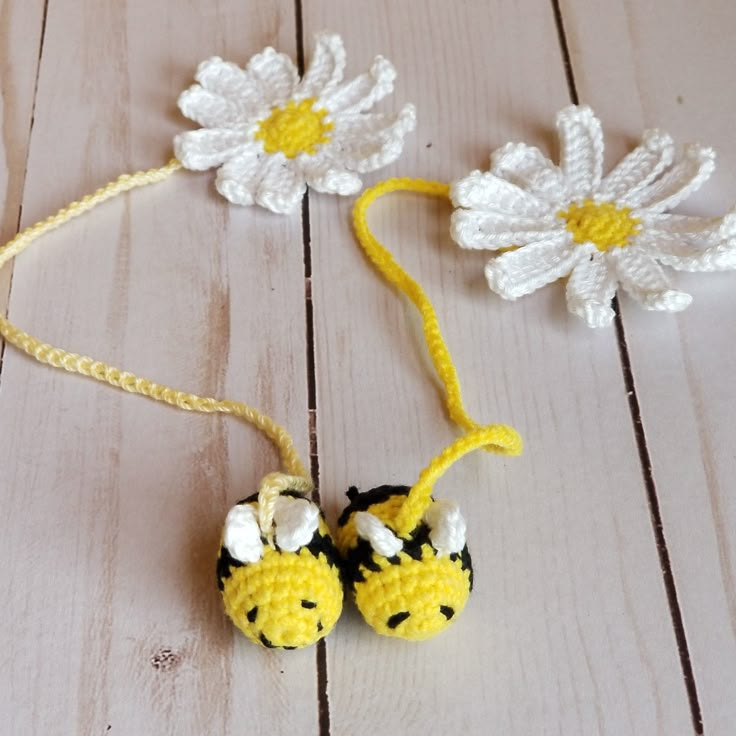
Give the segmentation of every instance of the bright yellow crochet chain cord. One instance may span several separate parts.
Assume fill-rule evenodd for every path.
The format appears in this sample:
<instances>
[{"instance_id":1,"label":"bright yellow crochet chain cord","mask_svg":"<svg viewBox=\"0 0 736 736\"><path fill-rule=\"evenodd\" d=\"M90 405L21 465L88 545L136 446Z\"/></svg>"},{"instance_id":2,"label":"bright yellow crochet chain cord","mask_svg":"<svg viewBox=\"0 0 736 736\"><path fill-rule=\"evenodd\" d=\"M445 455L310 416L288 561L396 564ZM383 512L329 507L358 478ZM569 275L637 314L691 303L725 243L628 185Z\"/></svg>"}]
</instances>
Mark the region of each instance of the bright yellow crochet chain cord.
<instances>
[{"instance_id":1,"label":"bright yellow crochet chain cord","mask_svg":"<svg viewBox=\"0 0 736 736\"><path fill-rule=\"evenodd\" d=\"M354 224L358 239L368 256L387 280L407 295L421 313L426 341L435 367L445 387L449 416L467 432L431 461L412 488L394 523L398 534L407 535L416 527L430 503L433 484L455 462L467 453L480 448L500 454L517 455L521 452L521 439L514 429L505 425L481 426L470 417L463 406L459 381L449 352L441 333L435 311L423 290L401 267L373 235L367 224L366 213L371 203L384 194L395 191L411 191L447 197L448 185L417 179L390 179L366 191L357 201L354 210ZM66 351L43 342L20 329L0 313L0 334L7 342L42 363L90 378L188 411L230 414L249 422L266 435L278 449L285 473L271 473L264 478L259 489L259 522L264 533L271 539L274 505L280 491L289 488L307 493L313 489L313 484L287 431L261 412L241 402L199 396L163 385L88 357ZM181 168L180 162L173 159L163 167L120 176L105 186L60 210L55 214L23 230L0 249L0 269L40 237L112 198L133 189L164 181Z\"/></svg>"},{"instance_id":2,"label":"bright yellow crochet chain cord","mask_svg":"<svg viewBox=\"0 0 736 736\"><path fill-rule=\"evenodd\" d=\"M367 211L371 204L383 195L398 191L407 191L449 198L449 185L421 179L394 178L382 182L367 190L357 200L353 210L353 223L357 238L368 257L387 281L395 286L409 298L421 314L425 340L435 369L445 388L445 401L450 418L466 432L431 461L421 473L418 480L410 490L392 525L399 535L407 536L416 528L430 504L434 484L452 464L473 450L480 449L503 455L520 455L522 448L522 441L518 433L510 426L499 424L482 426L470 417L463 404L458 375L440 329L438 319L432 304L420 285L406 272L372 233L367 222Z\"/></svg>"},{"instance_id":3,"label":"bright yellow crochet chain cord","mask_svg":"<svg viewBox=\"0 0 736 736\"><path fill-rule=\"evenodd\" d=\"M193 412L229 414L240 418L253 425L270 439L278 449L285 473L271 473L264 478L259 487L259 523L263 532L271 540L274 507L280 491L290 489L307 493L313 489L313 484L287 431L266 415L241 402L199 396L163 385L88 357L69 352L42 342L18 328L0 313L0 334L5 340L41 363L82 375L118 388ZM38 238L116 196L133 189L164 181L181 168L180 162L173 158L168 164L160 168L122 175L105 186L60 210L55 214L23 230L0 249L0 269Z\"/></svg>"}]
</instances>

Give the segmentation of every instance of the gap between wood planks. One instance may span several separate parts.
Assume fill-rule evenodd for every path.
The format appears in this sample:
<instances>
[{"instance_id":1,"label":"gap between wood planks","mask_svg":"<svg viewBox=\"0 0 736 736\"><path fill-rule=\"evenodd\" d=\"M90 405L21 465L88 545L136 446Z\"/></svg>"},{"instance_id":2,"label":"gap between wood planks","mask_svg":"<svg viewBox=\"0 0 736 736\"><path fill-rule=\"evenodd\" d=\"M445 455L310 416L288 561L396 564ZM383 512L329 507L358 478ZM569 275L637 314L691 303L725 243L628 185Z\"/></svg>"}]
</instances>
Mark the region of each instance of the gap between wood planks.
<instances>
[{"instance_id":1,"label":"gap between wood planks","mask_svg":"<svg viewBox=\"0 0 736 736\"><path fill-rule=\"evenodd\" d=\"M20 231L22 218L23 198L27 173L31 138L34 125L36 104L41 62L44 47L49 0L44 0L44 5L41 24L41 29L32 103L24 166L20 187L20 198L15 226L15 235ZM5 313L7 318L9 312L10 298L12 290L14 267L12 262L7 266L10 270L6 299ZM0 338L0 386L1 384L2 372L6 347L6 342Z\"/></svg>"},{"instance_id":2,"label":"gap between wood planks","mask_svg":"<svg viewBox=\"0 0 736 736\"><path fill-rule=\"evenodd\" d=\"M314 498L319 504L319 463L317 437L314 323L311 290L312 260L308 192L302 201L302 231L304 262L306 327L309 431L309 450L310 472L315 484ZM319 729L320 736L330 736L330 717L327 687L326 643L322 640L317 643L316 654L318 694ZM34 124L40 70L45 41L49 0L45 0L44 5L32 104L24 168L20 190L21 196L15 226L15 233L20 231L22 216L22 196L26 180L31 138ZM295 12L297 63L300 74L304 74L304 54L302 8L300 0L295 0ZM3 363L6 347L5 341L0 340L0 380L2 376ZM12 264L8 264L11 272L7 293L6 312L9 311L10 297L12 289Z\"/></svg>"},{"instance_id":3,"label":"gap between wood planks","mask_svg":"<svg viewBox=\"0 0 736 736\"><path fill-rule=\"evenodd\" d=\"M681 611L662 520L654 477L631 363L621 311L619 306L618 297L614 297L615 327L623 377L648 503L653 533L656 544L682 671L688 697L693 726L696 734L703 734L702 714ZM580 103L559 0L551 0L570 99L574 105Z\"/></svg>"},{"instance_id":4,"label":"gap between wood planks","mask_svg":"<svg viewBox=\"0 0 736 736\"><path fill-rule=\"evenodd\" d=\"M651 521L665 586L694 728L697 734L703 734L702 716L675 582L664 532L655 483L632 370L623 321L617 300L614 300L616 331L623 377L647 495ZM319 504L319 463L317 429L316 382L313 305L311 290L312 264L309 196L307 191L302 202L302 232L304 264L308 395L310 472L315 483L315 499ZM327 677L326 644L322 639L317 645L316 654L320 736L330 736L330 718ZM575 105L579 100L559 0L551 0L570 98ZM45 40L49 0L45 0L42 21L25 164L20 191L24 190L31 139L34 124L39 76ZM304 73L303 13L301 0L295 0L296 49L299 72ZM6 346L4 341L0 341L0 380ZM16 233L20 230L22 215L22 198L16 220ZM12 288L12 264L7 296L8 309Z\"/></svg>"},{"instance_id":5,"label":"gap between wood planks","mask_svg":"<svg viewBox=\"0 0 736 736\"><path fill-rule=\"evenodd\" d=\"M314 332L314 320L311 281L312 275L311 232L310 221L309 192L307 188L302 201L302 231L304 266L307 367L307 379L309 453L310 472L315 486L313 495L316 502L320 504L320 476L317 425L316 379ZM321 639L316 646L317 691L318 699L318 724L320 736L330 736L330 710L329 706L326 646L325 640ZM295 0L294 8L295 18L297 66L301 77L304 73L305 67L303 13L301 0Z\"/></svg>"}]
</instances>

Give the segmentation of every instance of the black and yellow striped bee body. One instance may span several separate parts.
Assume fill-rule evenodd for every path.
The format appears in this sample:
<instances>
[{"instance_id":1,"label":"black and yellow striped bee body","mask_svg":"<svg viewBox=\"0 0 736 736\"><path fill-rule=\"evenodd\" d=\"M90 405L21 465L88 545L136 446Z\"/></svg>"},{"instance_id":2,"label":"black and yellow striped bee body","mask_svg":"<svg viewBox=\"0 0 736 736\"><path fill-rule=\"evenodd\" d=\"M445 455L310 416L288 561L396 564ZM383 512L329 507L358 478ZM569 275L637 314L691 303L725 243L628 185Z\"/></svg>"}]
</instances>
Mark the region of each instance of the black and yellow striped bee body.
<instances>
[{"instance_id":1,"label":"black and yellow striped bee body","mask_svg":"<svg viewBox=\"0 0 736 736\"><path fill-rule=\"evenodd\" d=\"M352 487L348 493L350 503L338 520L336 541L343 560L346 582L351 586L357 606L365 619L378 633L408 639L426 639L445 629L463 609L473 585L472 563L464 537L464 521L462 539L447 547L438 528L445 512L443 506L440 515L429 515L407 536L399 538L391 529L391 524L410 490L407 486L381 486L362 494Z\"/></svg>"},{"instance_id":2,"label":"black and yellow striped bee body","mask_svg":"<svg viewBox=\"0 0 736 736\"><path fill-rule=\"evenodd\" d=\"M238 628L251 640L269 648L295 649L310 645L327 635L337 622L342 609L343 593L338 553L323 515L315 505L296 492L286 491L281 494L285 498L297 499L314 518L308 532L312 537L297 546L291 543L288 549L279 546L279 518L277 514L275 540L271 545L260 533L256 524L249 524L249 515L257 515L257 494L238 503L227 517L231 520L245 515L246 523L241 525L236 534L229 534L227 521L217 563L217 579L226 612ZM238 554L238 544L244 537L247 545Z\"/></svg>"}]
</instances>

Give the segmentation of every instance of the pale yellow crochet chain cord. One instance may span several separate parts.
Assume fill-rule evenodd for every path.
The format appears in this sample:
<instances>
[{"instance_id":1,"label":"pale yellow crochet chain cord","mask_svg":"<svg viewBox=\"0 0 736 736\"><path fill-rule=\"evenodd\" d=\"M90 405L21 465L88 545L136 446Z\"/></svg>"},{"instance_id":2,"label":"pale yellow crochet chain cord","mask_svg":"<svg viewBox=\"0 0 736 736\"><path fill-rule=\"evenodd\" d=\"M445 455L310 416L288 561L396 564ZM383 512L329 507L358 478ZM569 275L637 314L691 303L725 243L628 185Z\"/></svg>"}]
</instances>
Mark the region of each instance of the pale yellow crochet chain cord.
<instances>
[{"instance_id":1,"label":"pale yellow crochet chain cord","mask_svg":"<svg viewBox=\"0 0 736 736\"><path fill-rule=\"evenodd\" d=\"M450 418L466 432L431 461L409 492L392 525L400 536L409 535L417 527L429 505L434 484L450 466L465 455L477 449L504 455L520 455L523 441L514 428L504 424L481 425L471 418L464 406L457 372L439 326L439 321L431 302L421 287L401 266L373 234L367 222L367 212L371 204L380 197L391 192L404 191L426 194L447 199L450 187L444 183L420 179L394 178L383 181L363 193L356 202L353 211L353 221L357 239L368 257L386 280L406 295L421 314L425 340L435 369L444 386L446 407Z\"/></svg>"},{"instance_id":2,"label":"pale yellow crochet chain cord","mask_svg":"<svg viewBox=\"0 0 736 736\"><path fill-rule=\"evenodd\" d=\"M302 462L288 432L266 415L241 402L199 396L162 385L88 357L69 352L42 342L14 325L0 313L0 334L7 342L42 363L103 382L115 387L193 412L229 414L240 418L253 425L270 439L278 449L285 473L271 473L264 478L259 487L259 524L264 534L271 540L275 502L281 490L289 489L307 493L313 489L313 483ZM130 190L164 181L181 168L181 163L175 158L163 167L120 176L109 184L61 209L55 214L23 230L0 249L0 269L40 237L112 198Z\"/></svg>"},{"instance_id":3,"label":"pale yellow crochet chain cord","mask_svg":"<svg viewBox=\"0 0 736 736\"><path fill-rule=\"evenodd\" d=\"M359 242L384 277L408 296L421 313L427 345L435 367L445 387L448 414L466 433L431 461L412 488L394 523L399 534L409 534L418 524L430 502L433 484L455 462L467 453L480 448L500 454L516 455L521 452L521 439L514 429L506 425L480 425L472 419L464 408L457 373L441 333L436 315L430 301L418 283L411 278L372 234L367 223L367 210L371 203L384 194L394 191L411 191L446 197L449 188L445 184L417 179L390 179L366 191L357 201L354 210L354 224ZM291 489L307 493L313 489L313 484L287 431L261 412L241 402L204 397L162 385L88 357L66 351L43 342L20 329L0 313L0 334L7 342L42 363L90 378L188 411L230 414L249 422L266 435L277 446L285 473L271 473L264 478L259 488L259 525L271 543L275 503L281 490ZM164 181L182 167L180 161L173 159L163 167L122 175L105 186L60 210L55 214L23 230L0 249L0 269L38 238L116 196L133 189Z\"/></svg>"}]
</instances>

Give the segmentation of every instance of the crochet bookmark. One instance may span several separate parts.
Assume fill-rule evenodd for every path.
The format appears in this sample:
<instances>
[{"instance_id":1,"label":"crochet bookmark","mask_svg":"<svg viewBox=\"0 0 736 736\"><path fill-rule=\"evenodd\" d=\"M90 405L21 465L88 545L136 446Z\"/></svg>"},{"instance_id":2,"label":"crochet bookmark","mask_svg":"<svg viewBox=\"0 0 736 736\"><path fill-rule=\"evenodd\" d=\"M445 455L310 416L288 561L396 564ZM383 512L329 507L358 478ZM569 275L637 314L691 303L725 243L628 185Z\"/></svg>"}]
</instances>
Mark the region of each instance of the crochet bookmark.
<instances>
[{"instance_id":1,"label":"crochet bookmark","mask_svg":"<svg viewBox=\"0 0 736 736\"><path fill-rule=\"evenodd\" d=\"M448 198L449 187L445 184L417 179L389 179L369 189L358 199L353 212L354 228L360 245L383 277L407 296L420 312L425 340L435 369L444 387L448 416L466 432L432 460L413 486L382 486L361 494L353 487L347 494L350 502L337 523L336 542L345 562L346 574L357 606L367 623L380 634L414 640L428 639L448 627L464 608L473 584L471 560L466 541L466 524L456 503L432 499L433 484L458 460L476 448L503 455L519 455L522 448L521 438L513 428L505 425L481 425L471 418L463 404L459 380L432 304L420 285L407 273L371 232L367 223L367 210L376 199L389 192L408 191Z\"/></svg>"},{"instance_id":2,"label":"crochet bookmark","mask_svg":"<svg viewBox=\"0 0 736 736\"><path fill-rule=\"evenodd\" d=\"M291 59L269 47L253 57L244 69L215 57L200 63L194 84L178 98L181 112L204 127L181 133L174 139L175 158L161 168L125 175L18 234L0 250L0 268L38 238L123 192L166 180L181 168L200 170L218 167L216 188L228 201L242 205L258 204L280 214L297 210L307 185L320 192L348 195L357 192L363 186L359 174L375 170L395 160L401 153L404 137L415 125L415 107L406 104L398 113L369 113L374 104L392 92L396 73L390 62L379 55L367 72L344 84L342 80L347 57L340 36L325 32L316 36L313 58L301 81ZM283 471L266 475L257 493L238 503L227 515L217 565L217 580L227 614L248 638L263 646L290 649L311 645L328 634L341 614L343 594L336 550L321 510L307 498L314 486L287 432L267 416L244 403L199 396L150 381L91 358L53 347L22 331L0 313L0 337L42 363L103 382L188 411L231 414L250 423L267 436L279 450Z\"/></svg>"},{"instance_id":3,"label":"crochet bookmark","mask_svg":"<svg viewBox=\"0 0 736 736\"><path fill-rule=\"evenodd\" d=\"M233 415L253 425L270 439L279 451L283 472L272 473L264 477L257 494L237 504L227 516L217 567L217 577L227 613L247 637L267 647L297 648L314 643L333 628L341 612L343 596L336 551L321 511L307 496L313 490L313 484L287 431L258 410L240 402L200 396L159 384L89 357L78 355L42 342L20 329L0 313L0 335L10 344L42 363L90 378L188 411ZM0 250L0 268L42 236L123 192L165 180L181 167L176 159L164 167L122 177L21 232Z\"/></svg>"}]
</instances>

